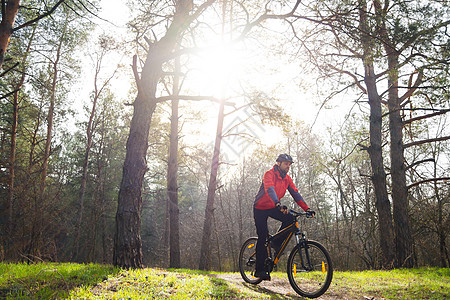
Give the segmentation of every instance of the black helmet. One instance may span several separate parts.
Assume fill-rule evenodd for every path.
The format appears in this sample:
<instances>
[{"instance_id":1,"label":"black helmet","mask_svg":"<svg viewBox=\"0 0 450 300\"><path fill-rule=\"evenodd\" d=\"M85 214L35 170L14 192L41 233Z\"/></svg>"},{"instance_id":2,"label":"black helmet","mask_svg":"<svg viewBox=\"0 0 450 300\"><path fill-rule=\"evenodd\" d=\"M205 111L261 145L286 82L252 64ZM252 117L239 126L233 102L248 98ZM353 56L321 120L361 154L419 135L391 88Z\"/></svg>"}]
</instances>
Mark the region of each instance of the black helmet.
<instances>
[{"instance_id":1,"label":"black helmet","mask_svg":"<svg viewBox=\"0 0 450 300\"><path fill-rule=\"evenodd\" d=\"M280 162L287 161L293 163L293 160L291 156L287 154L280 154L276 160L276 162Z\"/></svg>"}]
</instances>

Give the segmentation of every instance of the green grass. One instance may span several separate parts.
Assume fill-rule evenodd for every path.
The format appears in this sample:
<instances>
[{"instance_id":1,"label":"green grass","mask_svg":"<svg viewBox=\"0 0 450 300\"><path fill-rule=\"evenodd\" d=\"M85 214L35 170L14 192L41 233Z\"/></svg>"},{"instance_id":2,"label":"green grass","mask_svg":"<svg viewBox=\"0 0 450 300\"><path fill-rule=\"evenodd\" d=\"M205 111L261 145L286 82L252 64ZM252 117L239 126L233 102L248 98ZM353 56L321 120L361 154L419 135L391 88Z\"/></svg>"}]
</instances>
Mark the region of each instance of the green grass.
<instances>
[{"instance_id":1,"label":"green grass","mask_svg":"<svg viewBox=\"0 0 450 300\"><path fill-rule=\"evenodd\" d=\"M163 298L180 299L289 299L296 293L292 290L289 296L273 293L265 289L238 283L229 282L209 275L221 273L183 269L167 270L150 268L134 270L122 270L109 265L87 264L58 263L22 264L0 264L0 299L159 299ZM328 294L344 299L359 299L363 296L390 299L450 299L450 269L428 268L406 269L387 271L335 272ZM285 273L278 272L271 275L284 280L288 284ZM264 285L268 288L272 283Z\"/></svg>"},{"instance_id":2,"label":"green grass","mask_svg":"<svg viewBox=\"0 0 450 300\"><path fill-rule=\"evenodd\" d=\"M106 279L110 276L118 273L119 269L108 265L88 264L60 263L17 264L10 264L0 263L0 299L56 299L67 298L72 290L82 285L89 286L93 286Z\"/></svg>"},{"instance_id":3,"label":"green grass","mask_svg":"<svg viewBox=\"0 0 450 300\"><path fill-rule=\"evenodd\" d=\"M90 299L159 299L163 298L178 299L240 299L261 298L261 294L251 291L243 291L227 283L226 281L204 275L207 273L184 270L175 270L171 271L149 268L145 269L123 271L119 274L100 284L94 288L81 288L71 293L71 299L77 299L81 298Z\"/></svg>"},{"instance_id":4,"label":"green grass","mask_svg":"<svg viewBox=\"0 0 450 300\"><path fill-rule=\"evenodd\" d=\"M331 288L335 288L344 292L346 291L351 294L367 294L382 297L388 299L450 299L450 268L421 268L419 269L400 269L389 271L373 271L351 272L335 272Z\"/></svg>"}]
</instances>

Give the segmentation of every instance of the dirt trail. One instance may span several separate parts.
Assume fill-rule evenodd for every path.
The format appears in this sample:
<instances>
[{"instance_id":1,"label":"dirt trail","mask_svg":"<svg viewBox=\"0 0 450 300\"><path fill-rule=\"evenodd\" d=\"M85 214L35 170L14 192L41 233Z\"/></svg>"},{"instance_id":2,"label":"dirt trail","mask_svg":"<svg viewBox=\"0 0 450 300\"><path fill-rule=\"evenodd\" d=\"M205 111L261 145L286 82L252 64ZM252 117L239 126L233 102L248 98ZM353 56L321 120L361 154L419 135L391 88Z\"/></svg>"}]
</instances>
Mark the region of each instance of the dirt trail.
<instances>
[{"instance_id":1,"label":"dirt trail","mask_svg":"<svg viewBox=\"0 0 450 300\"><path fill-rule=\"evenodd\" d=\"M257 285L252 285L244 282L239 273L235 273L233 274L212 274L208 276L219 278L224 280L231 284L232 284L239 288L248 289L263 294L269 294L272 299L309 299L300 296L292 289L287 278L272 278L271 281L264 281ZM326 293L317 299L324 300L348 299L351 300L381 300L385 298L377 297L369 295L355 295L345 291L335 289L332 284Z\"/></svg>"}]
</instances>

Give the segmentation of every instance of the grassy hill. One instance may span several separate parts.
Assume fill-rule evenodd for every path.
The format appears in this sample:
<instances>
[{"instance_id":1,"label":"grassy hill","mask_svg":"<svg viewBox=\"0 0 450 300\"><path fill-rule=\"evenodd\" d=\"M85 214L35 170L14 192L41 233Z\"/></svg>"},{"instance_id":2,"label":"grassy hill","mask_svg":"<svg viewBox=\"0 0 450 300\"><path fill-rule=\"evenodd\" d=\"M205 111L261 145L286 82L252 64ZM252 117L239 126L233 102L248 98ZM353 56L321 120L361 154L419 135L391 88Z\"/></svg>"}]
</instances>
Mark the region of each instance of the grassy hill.
<instances>
[{"instance_id":1,"label":"grassy hill","mask_svg":"<svg viewBox=\"0 0 450 300\"><path fill-rule=\"evenodd\" d=\"M302 299L290 287L285 273L273 273L272 281L264 282L257 286L245 284L238 273L230 273L204 272L188 270L167 270L150 268L135 270L121 270L108 265L63 263L15 264L0 263L0 299L169 299ZM428 268L385 271L341 272L335 272L332 284L329 290L321 299L450 299L450 269Z\"/></svg>"}]
</instances>

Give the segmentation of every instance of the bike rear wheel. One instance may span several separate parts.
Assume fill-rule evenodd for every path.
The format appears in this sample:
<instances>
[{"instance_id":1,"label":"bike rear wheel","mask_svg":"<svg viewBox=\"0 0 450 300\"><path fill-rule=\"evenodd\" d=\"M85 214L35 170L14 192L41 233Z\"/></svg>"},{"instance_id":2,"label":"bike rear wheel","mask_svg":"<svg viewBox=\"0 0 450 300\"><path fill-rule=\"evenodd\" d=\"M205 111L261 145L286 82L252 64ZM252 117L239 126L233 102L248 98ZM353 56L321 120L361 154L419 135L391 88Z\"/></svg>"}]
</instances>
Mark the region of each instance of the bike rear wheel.
<instances>
[{"instance_id":1,"label":"bike rear wheel","mask_svg":"<svg viewBox=\"0 0 450 300\"><path fill-rule=\"evenodd\" d=\"M307 241L299 246L296 246L291 253L288 259L287 270L289 281L293 289L302 296L310 298L315 298L321 296L328 288L332 280L333 271L331 259L326 249L320 244L314 241Z\"/></svg>"},{"instance_id":2,"label":"bike rear wheel","mask_svg":"<svg viewBox=\"0 0 450 300\"><path fill-rule=\"evenodd\" d=\"M245 282L252 284L256 284L260 283L263 279L254 277L255 270L256 266L256 248L257 238L253 237L245 241L241 248L239 258L239 268L241 275Z\"/></svg>"}]
</instances>

